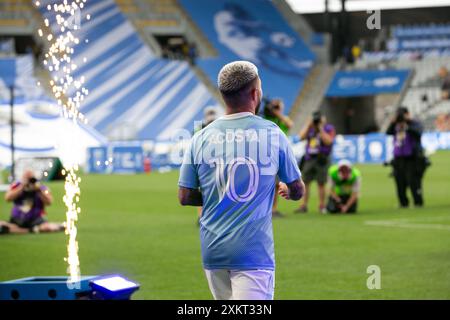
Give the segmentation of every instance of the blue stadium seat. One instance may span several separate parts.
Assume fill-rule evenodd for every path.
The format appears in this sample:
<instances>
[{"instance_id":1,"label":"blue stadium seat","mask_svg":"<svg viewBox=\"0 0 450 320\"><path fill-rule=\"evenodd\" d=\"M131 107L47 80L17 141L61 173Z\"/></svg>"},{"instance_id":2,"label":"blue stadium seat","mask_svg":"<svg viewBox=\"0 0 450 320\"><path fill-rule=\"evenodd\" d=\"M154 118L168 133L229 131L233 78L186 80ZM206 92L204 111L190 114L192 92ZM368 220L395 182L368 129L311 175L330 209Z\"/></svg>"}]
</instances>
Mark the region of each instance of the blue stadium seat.
<instances>
[{"instance_id":1,"label":"blue stadium seat","mask_svg":"<svg viewBox=\"0 0 450 320\"><path fill-rule=\"evenodd\" d=\"M179 2L219 53L218 57L212 58L199 59L198 64L215 84L218 72L224 64L234 60L249 60L258 66L263 82L263 90L266 96L272 98L279 97L284 100L287 113L303 86L305 80L315 60L315 56L296 32L292 29L270 1L266 0L254 0L250 1L234 0L180 0Z\"/></svg>"},{"instance_id":2,"label":"blue stadium seat","mask_svg":"<svg viewBox=\"0 0 450 320\"><path fill-rule=\"evenodd\" d=\"M89 90L89 94L81 105L81 110L96 129L107 135L124 125L132 125L136 139L146 139L165 140L170 139L177 129L184 128L190 131L194 129L194 120L201 120L204 107L211 105L219 105L185 62L168 60L157 58L148 46L139 38L138 34L131 24L121 12L113 0L91 1L87 2L82 11L81 29L71 31L81 40L74 50L73 60L79 67L72 73L75 78L85 76L85 87ZM43 0L41 7L41 13L49 22L55 36L61 33L56 21L55 13L46 9L47 5L55 3L55 0ZM87 14L91 16L90 20L85 19Z\"/></svg>"}]
</instances>

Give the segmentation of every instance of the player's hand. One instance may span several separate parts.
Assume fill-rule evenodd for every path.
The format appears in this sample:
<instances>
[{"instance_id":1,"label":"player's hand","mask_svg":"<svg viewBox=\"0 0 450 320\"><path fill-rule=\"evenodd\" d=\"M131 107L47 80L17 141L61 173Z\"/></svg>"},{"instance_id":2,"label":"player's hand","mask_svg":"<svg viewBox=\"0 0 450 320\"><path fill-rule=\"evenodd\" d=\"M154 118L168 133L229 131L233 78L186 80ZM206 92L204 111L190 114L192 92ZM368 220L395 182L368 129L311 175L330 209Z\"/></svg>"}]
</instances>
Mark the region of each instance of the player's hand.
<instances>
[{"instance_id":1,"label":"player's hand","mask_svg":"<svg viewBox=\"0 0 450 320\"><path fill-rule=\"evenodd\" d=\"M287 200L290 200L289 194L289 190L286 184L281 182L280 181L278 185L279 187L278 194L282 197Z\"/></svg>"},{"instance_id":2,"label":"player's hand","mask_svg":"<svg viewBox=\"0 0 450 320\"><path fill-rule=\"evenodd\" d=\"M348 206L346 205L342 205L341 208L341 213L347 213L348 210Z\"/></svg>"}]
</instances>

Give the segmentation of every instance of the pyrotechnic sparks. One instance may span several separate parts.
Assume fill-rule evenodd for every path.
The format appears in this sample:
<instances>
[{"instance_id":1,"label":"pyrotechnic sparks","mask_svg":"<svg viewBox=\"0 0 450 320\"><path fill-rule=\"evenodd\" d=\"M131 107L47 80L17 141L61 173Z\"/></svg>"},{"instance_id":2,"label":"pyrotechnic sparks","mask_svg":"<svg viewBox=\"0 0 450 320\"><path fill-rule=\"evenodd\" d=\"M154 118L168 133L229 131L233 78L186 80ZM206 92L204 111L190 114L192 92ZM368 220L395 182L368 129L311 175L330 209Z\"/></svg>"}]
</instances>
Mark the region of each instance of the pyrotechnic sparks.
<instances>
[{"instance_id":1,"label":"pyrotechnic sparks","mask_svg":"<svg viewBox=\"0 0 450 320\"><path fill-rule=\"evenodd\" d=\"M89 91L84 87L85 79L82 75L75 77L73 73L78 67L72 58L75 47L81 42L74 31L81 27L81 12L87 0L62 0L46 6L47 11L52 11L55 19L53 26L54 34L50 28L51 22L46 18L43 22L42 28L38 30L38 35L49 42L49 47L43 62L52 75L50 82L51 90L57 102L61 106L64 117L71 119L76 124L80 121L87 123L87 118L79 111L81 103ZM66 233L69 237L67 249L67 258L69 278L67 285L71 288L79 284L80 278L80 264L78 254L77 232L76 223L81 210L79 206L81 178L77 176L78 164L65 165L63 172L65 176L65 193L63 200L67 208L66 215ZM34 1L37 8L41 5L40 1ZM86 15L86 20L92 19L90 15ZM83 62L88 61L83 57Z\"/></svg>"},{"instance_id":2,"label":"pyrotechnic sparks","mask_svg":"<svg viewBox=\"0 0 450 320\"><path fill-rule=\"evenodd\" d=\"M76 239L77 235L77 230L76 223L78 219L78 215L81 211L81 209L78 205L80 194L80 189L79 185L81 181L81 177L77 177L78 166L76 165L67 169L69 171L64 172L66 177L65 182L65 193L63 200L67 208L66 217L67 217L66 224L66 233L69 237L68 247L68 256L65 260L69 263L68 272L70 276L68 283L72 285L79 283L80 279L80 272L78 252L78 244Z\"/></svg>"}]
</instances>

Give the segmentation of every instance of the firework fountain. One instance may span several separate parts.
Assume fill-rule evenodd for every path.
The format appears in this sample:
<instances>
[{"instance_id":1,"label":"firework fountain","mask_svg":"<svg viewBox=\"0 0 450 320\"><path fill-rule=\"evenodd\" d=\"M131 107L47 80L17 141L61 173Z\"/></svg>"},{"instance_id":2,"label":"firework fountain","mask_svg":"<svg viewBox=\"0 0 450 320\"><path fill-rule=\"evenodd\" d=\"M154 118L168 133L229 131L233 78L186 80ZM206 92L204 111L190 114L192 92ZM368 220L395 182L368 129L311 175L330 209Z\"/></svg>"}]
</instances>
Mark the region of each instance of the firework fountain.
<instances>
[{"instance_id":1,"label":"firework fountain","mask_svg":"<svg viewBox=\"0 0 450 320\"><path fill-rule=\"evenodd\" d=\"M0 283L0 300L7 299L64 299L68 300L77 299L129 299L132 293L138 289L139 285L118 275L88 276L81 276L78 252L77 231L76 225L81 209L79 205L81 191L80 190L81 179L78 175L79 164L66 159L62 173L65 177L65 193L63 200L66 207L66 232L68 236L67 253L66 257L68 277L32 277L9 281ZM71 120L75 126L88 121L80 111L80 106L89 91L84 87L85 79L83 75L74 76L74 71L79 68L72 58L80 40L76 35L81 27L81 22L90 20L90 14L83 15L83 9L86 5L87 0L59 0L57 1L46 1L44 5L39 1L34 2L41 12L48 11L52 13L44 16L54 17L55 21L50 22L48 18L44 18L44 26L38 30L38 35L48 41L48 50L45 54L44 65L51 74L50 87L64 117ZM69 140L59 147L72 147L76 139ZM82 60L85 64L87 60L85 56Z\"/></svg>"},{"instance_id":2,"label":"firework fountain","mask_svg":"<svg viewBox=\"0 0 450 320\"><path fill-rule=\"evenodd\" d=\"M72 58L76 47L80 41L76 34L81 27L81 21L90 19L89 15L83 16L83 9L87 0L65 0L46 5L45 9L52 12L56 22L52 24L53 30L57 36L53 35L49 19L43 19L48 31L39 29L37 34L49 42L48 50L45 54L44 64L52 76L50 83L52 92L57 102L62 108L62 114L67 118L73 120L74 125L78 125L78 121L88 122L79 110L81 104L88 92L84 85L85 79L82 75L77 78L71 75L78 67ZM69 287L80 287L80 266L78 254L77 231L76 223L81 209L78 204L80 199L80 188L81 178L77 176L78 164L74 163L66 163L63 172L65 176L65 193L63 200L66 206L66 233L68 237L67 256L65 260L68 264L69 277L67 283ZM36 0L35 5L40 8L41 3Z\"/></svg>"}]
</instances>

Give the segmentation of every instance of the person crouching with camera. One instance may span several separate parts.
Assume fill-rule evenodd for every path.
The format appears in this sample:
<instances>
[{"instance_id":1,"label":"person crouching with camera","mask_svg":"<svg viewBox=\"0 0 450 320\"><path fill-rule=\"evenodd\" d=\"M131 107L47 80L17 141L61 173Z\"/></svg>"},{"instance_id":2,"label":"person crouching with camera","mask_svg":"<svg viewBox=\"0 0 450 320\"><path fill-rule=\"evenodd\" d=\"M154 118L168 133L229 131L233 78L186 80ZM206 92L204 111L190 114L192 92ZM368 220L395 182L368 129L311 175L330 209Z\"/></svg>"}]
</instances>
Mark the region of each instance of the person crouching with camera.
<instances>
[{"instance_id":1,"label":"person crouching with camera","mask_svg":"<svg viewBox=\"0 0 450 320\"><path fill-rule=\"evenodd\" d=\"M50 191L46 186L42 185L31 170L25 170L22 177L21 181L12 184L10 188L5 195L5 200L14 203L9 222L0 221L0 234L6 234L8 233L15 234L64 231L64 225L59 223L51 223L46 220L45 215L45 207L51 205L53 199Z\"/></svg>"},{"instance_id":2,"label":"person crouching with camera","mask_svg":"<svg viewBox=\"0 0 450 320\"><path fill-rule=\"evenodd\" d=\"M407 108L403 107L399 107L388 128L386 134L394 136L394 157L392 163L394 176L397 189L397 194L401 208L407 208L409 205L409 200L406 193L409 187L413 197L415 207L423 207L423 202L422 181L425 170L428 164L421 145L422 126L420 122L412 119Z\"/></svg>"},{"instance_id":3,"label":"person crouching with camera","mask_svg":"<svg viewBox=\"0 0 450 320\"><path fill-rule=\"evenodd\" d=\"M319 211L322 213L327 213L325 205L326 189L326 185L328 173L328 169L330 165L330 157L335 136L335 130L334 126L326 122L320 111L313 112L312 118L300 132L299 135L301 140L306 140L306 148L305 153L300 162L300 167L305 185L304 203L294 212L299 213L307 213L307 209L310 191L310 183L315 180L317 181L319 194Z\"/></svg>"},{"instance_id":4,"label":"person crouching with camera","mask_svg":"<svg viewBox=\"0 0 450 320\"><path fill-rule=\"evenodd\" d=\"M327 213L356 213L357 209L358 199L361 186L361 173L357 168L353 167L350 161L346 160L340 160L337 164L330 167L329 172L329 179L330 194L327 206Z\"/></svg>"}]
</instances>

